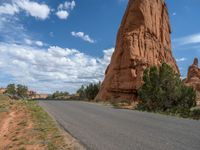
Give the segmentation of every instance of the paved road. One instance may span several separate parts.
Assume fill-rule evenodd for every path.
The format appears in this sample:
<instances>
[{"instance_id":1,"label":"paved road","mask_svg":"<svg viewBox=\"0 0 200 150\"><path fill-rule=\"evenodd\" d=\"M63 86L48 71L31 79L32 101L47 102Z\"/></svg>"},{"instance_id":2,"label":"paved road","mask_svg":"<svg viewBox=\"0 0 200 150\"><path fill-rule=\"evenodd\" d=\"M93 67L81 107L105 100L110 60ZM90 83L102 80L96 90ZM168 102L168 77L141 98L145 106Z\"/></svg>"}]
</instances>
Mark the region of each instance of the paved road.
<instances>
[{"instance_id":1,"label":"paved road","mask_svg":"<svg viewBox=\"0 0 200 150\"><path fill-rule=\"evenodd\" d=\"M61 126L62 126L83 144L86 148L90 150L200 150L200 121L197 121L185 119L177 119L179 118L165 116L140 112L127 110L114 109L109 107L102 106L98 104L93 104L82 102L66 102L62 101L58 102L54 101L40 101L39 104L57 120Z\"/></svg>"}]
</instances>

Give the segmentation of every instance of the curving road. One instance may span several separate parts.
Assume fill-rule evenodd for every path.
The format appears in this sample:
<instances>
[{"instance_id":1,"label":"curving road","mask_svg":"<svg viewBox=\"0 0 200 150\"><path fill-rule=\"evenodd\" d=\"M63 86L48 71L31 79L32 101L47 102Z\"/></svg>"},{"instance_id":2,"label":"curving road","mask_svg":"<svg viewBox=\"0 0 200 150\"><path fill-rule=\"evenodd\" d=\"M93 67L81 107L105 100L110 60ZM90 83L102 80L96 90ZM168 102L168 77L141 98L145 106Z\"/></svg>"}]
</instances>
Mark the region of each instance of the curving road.
<instances>
[{"instance_id":1,"label":"curving road","mask_svg":"<svg viewBox=\"0 0 200 150\"><path fill-rule=\"evenodd\" d=\"M110 107L106 107L98 104L93 104L84 102L46 101L40 101L39 103L46 111L50 113L65 130L70 133L84 145L86 149L91 150L200 150L200 121L196 121L187 119L183 119L154 114L147 113L135 111L115 109Z\"/></svg>"}]
</instances>

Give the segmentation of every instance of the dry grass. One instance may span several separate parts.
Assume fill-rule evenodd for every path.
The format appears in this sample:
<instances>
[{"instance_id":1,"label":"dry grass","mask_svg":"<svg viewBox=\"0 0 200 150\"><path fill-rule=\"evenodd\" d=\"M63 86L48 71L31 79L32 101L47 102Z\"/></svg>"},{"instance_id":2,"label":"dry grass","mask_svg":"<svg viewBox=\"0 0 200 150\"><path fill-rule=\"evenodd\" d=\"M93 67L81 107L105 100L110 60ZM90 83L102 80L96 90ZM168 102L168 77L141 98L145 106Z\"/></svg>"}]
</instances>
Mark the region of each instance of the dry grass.
<instances>
[{"instance_id":1,"label":"dry grass","mask_svg":"<svg viewBox=\"0 0 200 150\"><path fill-rule=\"evenodd\" d=\"M42 108L38 106L37 102L31 101L15 101L10 99L6 96L0 95L0 134L1 132L0 139L0 149L19 150L70 150L81 149L71 143L72 139L67 139L59 129L56 124Z\"/></svg>"}]
</instances>

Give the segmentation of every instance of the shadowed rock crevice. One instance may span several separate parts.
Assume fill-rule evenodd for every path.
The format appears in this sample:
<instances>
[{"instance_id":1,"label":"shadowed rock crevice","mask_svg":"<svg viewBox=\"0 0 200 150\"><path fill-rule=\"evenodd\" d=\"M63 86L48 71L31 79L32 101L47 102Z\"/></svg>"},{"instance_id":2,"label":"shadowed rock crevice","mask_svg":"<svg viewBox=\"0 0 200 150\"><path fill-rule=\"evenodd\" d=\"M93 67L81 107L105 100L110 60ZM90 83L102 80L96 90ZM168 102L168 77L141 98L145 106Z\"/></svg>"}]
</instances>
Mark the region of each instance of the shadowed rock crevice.
<instances>
[{"instance_id":1,"label":"shadowed rock crevice","mask_svg":"<svg viewBox=\"0 0 200 150\"><path fill-rule=\"evenodd\" d=\"M105 78L103 82L99 93L96 98L96 100L130 100L132 101L137 100L137 89L142 85L143 71L148 67L153 65L160 66L164 61L168 64L173 68L175 72L179 74L179 70L175 61L172 55L171 40L170 36L171 30L169 20L168 11L165 3L161 0L129 0L129 3L121 24L117 37L115 50L112 57L111 62L106 71Z\"/></svg>"}]
</instances>

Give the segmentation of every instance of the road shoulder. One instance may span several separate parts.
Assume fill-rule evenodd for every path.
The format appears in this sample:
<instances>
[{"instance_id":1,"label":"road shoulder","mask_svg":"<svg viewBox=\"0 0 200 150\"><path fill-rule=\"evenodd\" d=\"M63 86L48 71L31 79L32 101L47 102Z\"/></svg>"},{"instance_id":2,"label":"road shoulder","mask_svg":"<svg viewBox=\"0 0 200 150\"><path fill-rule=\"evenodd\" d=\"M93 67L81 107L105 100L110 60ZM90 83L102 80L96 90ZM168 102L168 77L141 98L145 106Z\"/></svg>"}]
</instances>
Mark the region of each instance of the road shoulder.
<instances>
[{"instance_id":1,"label":"road shoulder","mask_svg":"<svg viewBox=\"0 0 200 150\"><path fill-rule=\"evenodd\" d=\"M26 149L27 150L38 150L36 149L44 150L48 149L57 150L82 150L83 148L71 135L63 131L51 117L34 101L17 101L9 99L7 96L0 95L0 134L1 132L0 139L0 149L4 149L15 150L16 147L22 150Z\"/></svg>"}]
</instances>

